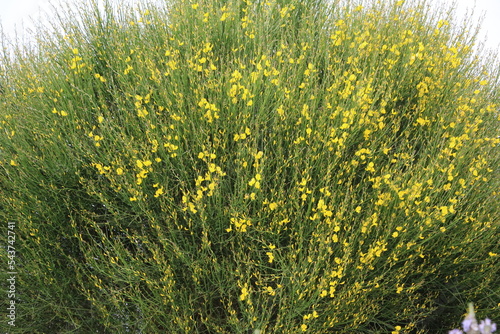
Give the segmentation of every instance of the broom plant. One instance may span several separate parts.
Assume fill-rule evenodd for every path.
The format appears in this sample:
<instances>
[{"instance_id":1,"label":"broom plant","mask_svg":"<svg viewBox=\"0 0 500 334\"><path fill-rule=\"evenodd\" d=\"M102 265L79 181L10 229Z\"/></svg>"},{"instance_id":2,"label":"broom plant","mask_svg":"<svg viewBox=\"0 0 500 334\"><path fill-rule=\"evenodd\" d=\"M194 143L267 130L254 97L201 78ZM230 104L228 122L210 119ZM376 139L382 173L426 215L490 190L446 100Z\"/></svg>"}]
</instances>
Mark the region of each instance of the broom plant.
<instances>
[{"instance_id":1,"label":"broom plant","mask_svg":"<svg viewBox=\"0 0 500 334\"><path fill-rule=\"evenodd\" d=\"M500 101L498 57L477 48L477 29L470 29L471 22L456 23L452 9L429 10L430 1L214 0L169 0L132 7L92 2L62 7L50 26L40 27L34 44L4 47L0 67L0 205L1 235L7 235L7 221L16 223L16 327L2 321L2 330L19 333L432 333L451 329L468 299L495 319L499 319L500 190L499 111ZM1 298L2 309L10 301Z\"/></svg>"}]
</instances>

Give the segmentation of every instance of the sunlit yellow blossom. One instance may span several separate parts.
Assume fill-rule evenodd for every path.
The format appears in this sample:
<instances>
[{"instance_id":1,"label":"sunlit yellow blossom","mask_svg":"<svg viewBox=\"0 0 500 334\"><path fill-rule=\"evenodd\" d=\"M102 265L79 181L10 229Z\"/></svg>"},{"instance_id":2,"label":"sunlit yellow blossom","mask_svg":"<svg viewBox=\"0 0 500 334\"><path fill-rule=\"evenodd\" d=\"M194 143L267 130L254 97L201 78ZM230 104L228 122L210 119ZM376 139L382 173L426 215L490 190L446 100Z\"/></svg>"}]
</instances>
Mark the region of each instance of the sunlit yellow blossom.
<instances>
[{"instance_id":1,"label":"sunlit yellow blossom","mask_svg":"<svg viewBox=\"0 0 500 334\"><path fill-rule=\"evenodd\" d=\"M264 288L264 291L269 294L269 295L274 296L276 295L276 291L270 286L268 286Z\"/></svg>"},{"instance_id":2,"label":"sunlit yellow blossom","mask_svg":"<svg viewBox=\"0 0 500 334\"><path fill-rule=\"evenodd\" d=\"M164 193L163 188L160 188L156 190L154 197L158 197Z\"/></svg>"},{"instance_id":3,"label":"sunlit yellow blossom","mask_svg":"<svg viewBox=\"0 0 500 334\"><path fill-rule=\"evenodd\" d=\"M239 298L241 302L242 301L243 301L248 297L249 293L247 286L246 284L241 290L241 294Z\"/></svg>"},{"instance_id":4,"label":"sunlit yellow blossom","mask_svg":"<svg viewBox=\"0 0 500 334\"><path fill-rule=\"evenodd\" d=\"M339 241L338 236L337 234L333 234L332 239L333 242L336 243Z\"/></svg>"},{"instance_id":5,"label":"sunlit yellow blossom","mask_svg":"<svg viewBox=\"0 0 500 334\"><path fill-rule=\"evenodd\" d=\"M400 326L395 326L395 331L392 331L391 334L399 334L401 329L403 328ZM402 2L401 0L400 2Z\"/></svg>"},{"instance_id":6,"label":"sunlit yellow blossom","mask_svg":"<svg viewBox=\"0 0 500 334\"><path fill-rule=\"evenodd\" d=\"M268 262L271 263L274 261L274 256L272 252L266 252L266 254L268 257Z\"/></svg>"}]
</instances>

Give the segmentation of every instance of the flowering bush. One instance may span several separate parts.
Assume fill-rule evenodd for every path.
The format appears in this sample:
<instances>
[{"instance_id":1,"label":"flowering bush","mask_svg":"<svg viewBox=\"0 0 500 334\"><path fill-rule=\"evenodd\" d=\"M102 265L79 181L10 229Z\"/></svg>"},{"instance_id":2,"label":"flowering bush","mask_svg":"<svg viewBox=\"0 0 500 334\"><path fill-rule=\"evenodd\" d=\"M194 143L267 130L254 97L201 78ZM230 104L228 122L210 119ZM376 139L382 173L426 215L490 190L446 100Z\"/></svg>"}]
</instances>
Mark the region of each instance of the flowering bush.
<instances>
[{"instance_id":1,"label":"flowering bush","mask_svg":"<svg viewBox=\"0 0 500 334\"><path fill-rule=\"evenodd\" d=\"M449 10L428 11L428 1L284 0L167 0L160 5L145 4L137 8L81 3L79 10L61 9L52 29L40 27L35 44L5 49L0 58L0 221L16 223L17 280L16 327L5 330L22 333L315 333L445 333L461 314L461 300L473 300L494 319L499 313L500 158L499 144L500 70L498 59L476 48L471 22L455 23ZM6 309L5 298L0 298L0 307ZM7 236L5 223L0 232Z\"/></svg>"}]
</instances>

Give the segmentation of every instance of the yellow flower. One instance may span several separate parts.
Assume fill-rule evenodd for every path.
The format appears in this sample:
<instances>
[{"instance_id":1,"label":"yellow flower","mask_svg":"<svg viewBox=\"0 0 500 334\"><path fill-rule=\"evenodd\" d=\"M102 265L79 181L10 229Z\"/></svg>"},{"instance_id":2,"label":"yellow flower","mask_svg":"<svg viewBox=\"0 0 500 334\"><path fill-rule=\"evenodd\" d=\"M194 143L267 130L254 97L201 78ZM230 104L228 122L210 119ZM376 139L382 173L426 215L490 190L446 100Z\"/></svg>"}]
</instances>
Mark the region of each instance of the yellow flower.
<instances>
[{"instance_id":1,"label":"yellow flower","mask_svg":"<svg viewBox=\"0 0 500 334\"><path fill-rule=\"evenodd\" d=\"M401 326L396 326L395 329L395 331L392 331L391 334L399 334L400 329L401 331Z\"/></svg>"},{"instance_id":2,"label":"yellow flower","mask_svg":"<svg viewBox=\"0 0 500 334\"><path fill-rule=\"evenodd\" d=\"M430 120L427 120L429 119L419 117L417 120L417 123L421 125L426 125L430 124Z\"/></svg>"},{"instance_id":3,"label":"yellow flower","mask_svg":"<svg viewBox=\"0 0 500 334\"><path fill-rule=\"evenodd\" d=\"M157 189L155 194L154 197L158 197L162 194L164 193L163 190L163 188L158 188L160 189Z\"/></svg>"},{"instance_id":4,"label":"yellow flower","mask_svg":"<svg viewBox=\"0 0 500 334\"><path fill-rule=\"evenodd\" d=\"M359 49L361 50L365 48L368 44L367 42L363 42L363 43L359 45Z\"/></svg>"},{"instance_id":5,"label":"yellow flower","mask_svg":"<svg viewBox=\"0 0 500 334\"><path fill-rule=\"evenodd\" d=\"M274 296L276 293L272 287L270 286L268 286L264 288L264 291L269 294L269 295Z\"/></svg>"},{"instance_id":6,"label":"yellow flower","mask_svg":"<svg viewBox=\"0 0 500 334\"><path fill-rule=\"evenodd\" d=\"M272 210L275 210L278 206L278 204L274 202L269 204L269 208Z\"/></svg>"},{"instance_id":7,"label":"yellow flower","mask_svg":"<svg viewBox=\"0 0 500 334\"><path fill-rule=\"evenodd\" d=\"M144 109L139 109L137 112L138 116L140 117L144 117L148 115L149 114L146 109L142 108Z\"/></svg>"},{"instance_id":8,"label":"yellow flower","mask_svg":"<svg viewBox=\"0 0 500 334\"><path fill-rule=\"evenodd\" d=\"M194 204L191 202L188 203L189 209L192 213L197 213L197 211Z\"/></svg>"},{"instance_id":9,"label":"yellow flower","mask_svg":"<svg viewBox=\"0 0 500 334\"><path fill-rule=\"evenodd\" d=\"M123 173L123 169L121 168L117 168L116 171L117 175L122 175Z\"/></svg>"},{"instance_id":10,"label":"yellow flower","mask_svg":"<svg viewBox=\"0 0 500 334\"><path fill-rule=\"evenodd\" d=\"M332 237L332 241L335 243L339 242L338 241L338 235L336 234L335 233Z\"/></svg>"},{"instance_id":11,"label":"yellow flower","mask_svg":"<svg viewBox=\"0 0 500 334\"><path fill-rule=\"evenodd\" d=\"M245 284L245 288L244 286L241 291L240 300L243 301L246 299L249 294L248 290Z\"/></svg>"}]
</instances>

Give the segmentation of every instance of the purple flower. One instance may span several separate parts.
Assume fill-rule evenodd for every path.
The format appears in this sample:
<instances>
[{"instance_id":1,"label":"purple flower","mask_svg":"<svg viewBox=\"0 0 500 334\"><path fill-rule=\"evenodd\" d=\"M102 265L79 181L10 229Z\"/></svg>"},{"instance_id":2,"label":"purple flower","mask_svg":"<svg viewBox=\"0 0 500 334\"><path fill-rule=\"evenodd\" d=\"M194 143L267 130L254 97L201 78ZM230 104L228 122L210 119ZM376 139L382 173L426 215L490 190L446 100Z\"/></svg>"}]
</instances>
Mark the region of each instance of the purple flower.
<instances>
[{"instance_id":1,"label":"purple flower","mask_svg":"<svg viewBox=\"0 0 500 334\"><path fill-rule=\"evenodd\" d=\"M488 318L484 319L486 320L481 320L480 324L479 325L479 329L481 332L483 334L490 333L494 333L492 332L496 331L496 323L492 323L490 319Z\"/></svg>"},{"instance_id":2,"label":"purple flower","mask_svg":"<svg viewBox=\"0 0 500 334\"><path fill-rule=\"evenodd\" d=\"M447 334L463 334L463 331L459 329L454 329L448 332L450 333Z\"/></svg>"},{"instance_id":3,"label":"purple flower","mask_svg":"<svg viewBox=\"0 0 500 334\"><path fill-rule=\"evenodd\" d=\"M481 334L490 334L496 331L497 327L495 323L494 323L488 318L481 320L480 324L478 325L472 303L468 303L468 309L469 307L468 313L465 318L462 322L463 331L459 329L454 329L448 332L448 334L465 334Z\"/></svg>"},{"instance_id":4,"label":"purple flower","mask_svg":"<svg viewBox=\"0 0 500 334\"><path fill-rule=\"evenodd\" d=\"M465 332L468 333L470 330L477 331L479 330L476 319L474 318L467 318L462 322L462 326Z\"/></svg>"}]
</instances>

